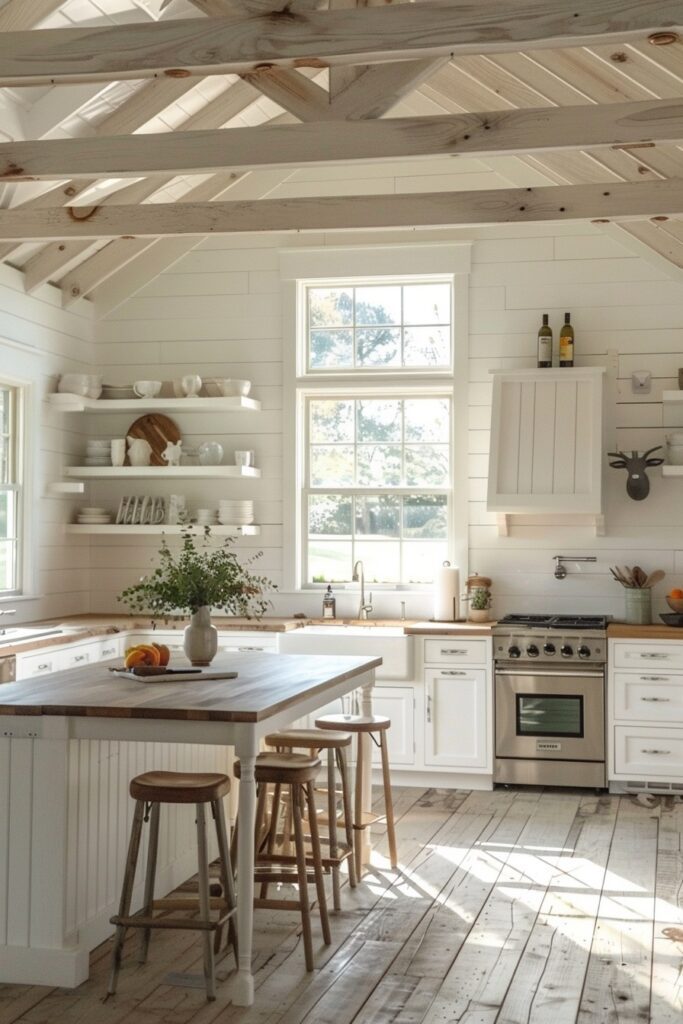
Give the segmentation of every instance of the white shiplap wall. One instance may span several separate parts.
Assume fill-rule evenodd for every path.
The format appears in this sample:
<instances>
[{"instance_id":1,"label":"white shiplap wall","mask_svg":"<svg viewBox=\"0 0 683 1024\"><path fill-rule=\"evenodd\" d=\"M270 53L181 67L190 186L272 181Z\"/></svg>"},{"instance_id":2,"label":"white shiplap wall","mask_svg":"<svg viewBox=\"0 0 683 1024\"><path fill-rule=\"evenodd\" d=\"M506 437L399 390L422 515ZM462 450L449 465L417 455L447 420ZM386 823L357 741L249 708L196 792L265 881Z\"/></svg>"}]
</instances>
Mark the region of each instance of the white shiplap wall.
<instances>
[{"instance_id":1,"label":"white shiplap wall","mask_svg":"<svg viewBox=\"0 0 683 1024\"><path fill-rule=\"evenodd\" d=\"M577 362L609 366L611 379L609 417L617 429L607 439L623 448L652 446L663 441L661 388L674 386L678 366L683 364L683 284L587 223L551 228L545 226L485 228L472 232L407 232L304 236L217 237L203 242L98 324L98 347L107 380L122 382L147 377L170 379L190 370L205 376L247 377L253 381L253 394L263 402L263 412L252 416L189 416L179 424L190 442L218 436L227 448L254 447L263 475L259 482L182 486L189 497L207 504L224 493L256 498L256 520L264 525L261 537L240 547L265 551L259 567L280 585L282 581L282 325L278 252L281 247L421 241L474 239L470 295L469 406L470 568L494 577L495 612L544 609L621 612L623 595L606 570L611 563L641 563L646 570L662 566L669 575L661 590L683 578L683 482L662 479L657 469L652 474L652 493L644 504L626 500L624 471L607 470L607 536L597 539L587 528L538 522L514 527L510 538L500 538L485 505L492 368L534 365L535 336L541 313L547 311L557 334L564 310L571 310L577 334ZM144 540L99 540L92 545L93 609L111 609L115 594L148 567L156 546ZM553 554L597 554L597 566L571 565L563 583L553 580ZM280 593L275 610L317 612L320 598ZM654 378L651 396L633 396L629 376L635 369L651 369ZM397 613L400 597L375 595L376 613ZM430 612L430 600L411 596L406 604L409 617ZM92 493L115 504L121 488L101 483ZM348 615L356 604L356 595L340 594L339 612ZM120 420L97 424L104 433L121 430Z\"/></svg>"},{"instance_id":2,"label":"white shiplap wall","mask_svg":"<svg viewBox=\"0 0 683 1024\"><path fill-rule=\"evenodd\" d=\"M84 444L84 424L76 417L66 417L57 413L42 401L44 394L55 389L57 374L68 372L92 372L94 319L89 304L80 303L69 311L62 310L59 293L53 287L44 287L33 296L25 295L22 274L3 264L0 268L0 376L28 382L32 386L31 408L29 412L29 510L31 547L33 563L31 577L26 581L30 600L7 602L18 611L12 623L81 612L88 609L90 596L89 547L81 538L66 538L63 527L80 501L73 498L47 496L49 482L61 479L63 465L78 461Z\"/></svg>"}]
</instances>

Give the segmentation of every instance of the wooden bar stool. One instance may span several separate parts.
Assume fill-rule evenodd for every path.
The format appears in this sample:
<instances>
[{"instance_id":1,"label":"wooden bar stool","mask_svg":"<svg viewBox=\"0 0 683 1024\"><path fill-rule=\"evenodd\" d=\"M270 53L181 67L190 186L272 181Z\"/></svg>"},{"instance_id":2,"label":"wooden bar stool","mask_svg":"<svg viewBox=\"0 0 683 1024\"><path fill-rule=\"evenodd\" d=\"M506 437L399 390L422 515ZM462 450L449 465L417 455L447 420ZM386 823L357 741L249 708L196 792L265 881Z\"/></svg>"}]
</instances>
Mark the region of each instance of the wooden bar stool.
<instances>
[{"instance_id":1,"label":"wooden bar stool","mask_svg":"<svg viewBox=\"0 0 683 1024\"><path fill-rule=\"evenodd\" d=\"M324 884L321 850L314 802L313 783L321 766L320 758L291 753L275 753L265 752L256 756L255 775L258 791L258 799L255 825L257 841L255 859L255 882L265 884L276 882L298 882L299 900L258 898L253 901L256 908L297 910L301 913L306 969L311 972L314 968L310 907L308 892L309 879L303 822L303 810L307 805L310 822L311 861L313 866L313 876L310 880L316 884L319 912L324 943L329 946L331 939ZM288 786L295 845L295 855L263 851L259 840L264 831L267 788L271 784L280 788ZM241 766L239 760L235 765L235 777L241 778Z\"/></svg>"},{"instance_id":2,"label":"wooden bar stool","mask_svg":"<svg viewBox=\"0 0 683 1024\"><path fill-rule=\"evenodd\" d=\"M329 843L329 857L323 859L323 867L332 871L333 889L333 906L336 911L341 910L340 883L340 865L348 859L350 887L356 887L350 789L348 783L346 748L352 743L352 735L348 732L318 729L290 729L265 736L265 743L279 750L308 749L314 757L323 750L327 750L327 815L328 837L320 841ZM271 813L271 824L268 842L268 851L272 852L276 840L279 814L280 788L276 784ZM339 775L343 815L341 823L345 831L346 845L340 845L338 840L337 793L335 767Z\"/></svg>"},{"instance_id":3,"label":"wooden bar stool","mask_svg":"<svg viewBox=\"0 0 683 1024\"><path fill-rule=\"evenodd\" d=\"M219 952L223 927L228 921L228 941L232 945L236 963L238 959L237 938L232 918L236 908L232 868L222 799L230 790L230 779L223 774L152 771L135 777L130 784L130 795L136 801L118 915L111 918L111 923L117 925L107 995L115 995L126 929L130 927L142 929L139 960L146 963L151 932L153 928L195 930L202 932L204 951L204 971L207 999L215 999L214 953ZM164 804L195 804L196 814L198 858L198 899L153 899L158 846L160 807ZM205 807L209 803L215 823L223 895L219 898L210 896ZM143 823L150 819L150 829L143 906L138 913L131 915L130 910ZM199 911L199 920L182 917L154 916L153 910L182 910ZM211 920L211 909L218 909L218 919Z\"/></svg>"},{"instance_id":4,"label":"wooden bar stool","mask_svg":"<svg viewBox=\"0 0 683 1024\"><path fill-rule=\"evenodd\" d=\"M379 715L368 716L347 714L330 714L316 719L316 728L333 731L338 730L348 731L357 735L357 741L354 818L353 823L355 842L354 846L356 875L359 880L362 875L362 831L377 820L376 816L363 812L362 803L363 791L363 736L368 733L380 750L383 780L384 805L391 865L394 869L398 865L391 784L386 736L386 731L390 728L391 722L389 718Z\"/></svg>"}]
</instances>

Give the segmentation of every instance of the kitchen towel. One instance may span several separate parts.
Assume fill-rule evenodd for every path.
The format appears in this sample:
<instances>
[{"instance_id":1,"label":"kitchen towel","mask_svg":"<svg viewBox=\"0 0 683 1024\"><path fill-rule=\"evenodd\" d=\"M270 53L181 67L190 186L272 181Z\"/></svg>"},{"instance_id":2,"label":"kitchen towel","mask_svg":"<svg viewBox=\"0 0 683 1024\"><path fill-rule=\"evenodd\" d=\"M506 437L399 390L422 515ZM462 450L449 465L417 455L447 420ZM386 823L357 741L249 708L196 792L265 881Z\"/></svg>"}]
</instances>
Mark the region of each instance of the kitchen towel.
<instances>
[{"instance_id":1,"label":"kitchen towel","mask_svg":"<svg viewBox=\"0 0 683 1024\"><path fill-rule=\"evenodd\" d=\"M459 616L459 568L446 564L438 568L435 579L434 606L434 621L456 621Z\"/></svg>"}]
</instances>

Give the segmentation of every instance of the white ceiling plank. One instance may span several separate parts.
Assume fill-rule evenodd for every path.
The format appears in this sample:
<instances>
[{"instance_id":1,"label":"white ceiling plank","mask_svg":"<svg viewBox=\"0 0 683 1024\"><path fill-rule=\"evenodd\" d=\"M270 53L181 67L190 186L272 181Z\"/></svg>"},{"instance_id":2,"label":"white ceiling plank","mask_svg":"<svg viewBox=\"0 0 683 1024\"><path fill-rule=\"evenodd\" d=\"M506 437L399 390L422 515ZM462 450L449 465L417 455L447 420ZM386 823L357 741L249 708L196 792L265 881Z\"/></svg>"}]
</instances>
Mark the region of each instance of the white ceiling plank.
<instances>
[{"instance_id":1,"label":"white ceiling plank","mask_svg":"<svg viewBox=\"0 0 683 1024\"><path fill-rule=\"evenodd\" d=\"M13 32L31 29L50 15L61 6L63 0L8 0L0 10L0 32Z\"/></svg>"},{"instance_id":2,"label":"white ceiling plank","mask_svg":"<svg viewBox=\"0 0 683 1024\"><path fill-rule=\"evenodd\" d=\"M379 195L215 203L145 204L134 206L105 206L81 212L76 208L40 210L0 210L0 238L18 241L73 238L162 237L184 234L247 233L273 231L316 231L413 226L456 226L505 223L558 222L597 218L628 220L657 215L683 214L683 179L648 182L557 186L535 189L505 189L397 195Z\"/></svg>"},{"instance_id":3,"label":"white ceiling plank","mask_svg":"<svg viewBox=\"0 0 683 1024\"><path fill-rule=\"evenodd\" d=\"M683 244L662 230L659 225L648 220L643 220L622 224L612 223L601 225L603 231L630 251L663 271L673 280L683 283Z\"/></svg>"},{"instance_id":4,"label":"white ceiling plank","mask_svg":"<svg viewBox=\"0 0 683 1024\"><path fill-rule=\"evenodd\" d=\"M0 86L43 85L53 83L170 76L245 73L266 62L287 67L316 67L401 60L433 56L506 52L523 49L550 50L642 41L650 34L663 29L682 30L683 15L680 0L651 0L647 5L637 0L578 0L569 8L564 0L501 0L496 4L463 5L415 4L346 10L314 11L298 16L287 11L262 17L197 19L97 28L54 29L41 32L15 32L0 34Z\"/></svg>"},{"instance_id":5,"label":"white ceiling plank","mask_svg":"<svg viewBox=\"0 0 683 1024\"><path fill-rule=\"evenodd\" d=\"M683 141L683 100L657 100L644 103L494 111L478 114L364 121L265 126L224 130L182 131L160 134L0 143L0 176L4 181L210 173L228 168L245 170L263 166L300 167L310 164L328 165L350 161L373 161L420 157L497 156L553 151L564 161L568 150L642 146L645 155L656 144Z\"/></svg>"}]
</instances>

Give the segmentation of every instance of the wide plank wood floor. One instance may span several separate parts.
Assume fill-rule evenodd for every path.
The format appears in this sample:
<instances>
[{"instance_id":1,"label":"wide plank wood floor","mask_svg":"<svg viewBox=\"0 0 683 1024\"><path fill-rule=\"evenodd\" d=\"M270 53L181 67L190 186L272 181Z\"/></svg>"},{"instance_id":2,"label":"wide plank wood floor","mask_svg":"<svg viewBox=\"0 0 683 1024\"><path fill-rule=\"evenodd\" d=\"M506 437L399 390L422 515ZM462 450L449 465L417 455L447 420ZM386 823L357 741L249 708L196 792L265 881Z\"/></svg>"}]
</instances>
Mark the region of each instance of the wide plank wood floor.
<instances>
[{"instance_id":1,"label":"wide plank wood floor","mask_svg":"<svg viewBox=\"0 0 683 1024\"><path fill-rule=\"evenodd\" d=\"M316 931L317 970L305 974L297 915L257 911L255 942L256 1004L248 1009L230 1006L233 960L220 961L218 1001L206 1004L201 978L201 952L197 936L187 933L155 933L148 965L136 964L136 935L129 939L117 997L103 1004L110 947L108 942L92 953L91 979L77 990L0 985L0 1024L228 1024L625 1024L631 1022L680 1023L683 1006L683 804L670 797L598 797L588 792L530 790L482 792L395 789L400 869L389 869L384 834L379 826L373 868L355 892L343 886L343 912L333 916L333 945L324 948Z\"/></svg>"}]
</instances>

